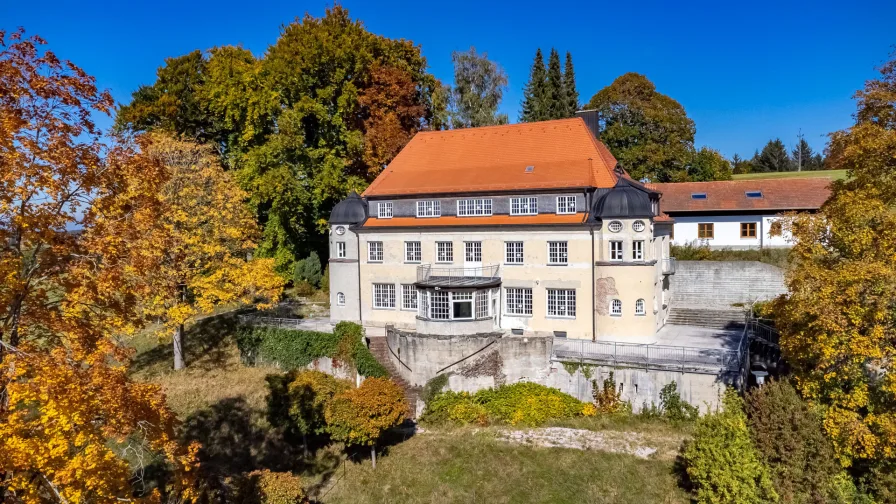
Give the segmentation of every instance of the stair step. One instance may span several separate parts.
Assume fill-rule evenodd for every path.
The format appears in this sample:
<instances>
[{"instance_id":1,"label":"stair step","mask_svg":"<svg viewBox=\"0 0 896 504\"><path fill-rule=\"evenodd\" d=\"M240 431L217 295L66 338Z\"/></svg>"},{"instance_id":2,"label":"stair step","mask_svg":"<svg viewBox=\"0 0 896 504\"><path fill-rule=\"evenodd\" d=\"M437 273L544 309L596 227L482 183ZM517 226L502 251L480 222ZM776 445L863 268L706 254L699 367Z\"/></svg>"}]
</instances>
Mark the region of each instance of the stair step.
<instances>
[{"instance_id":1,"label":"stair step","mask_svg":"<svg viewBox=\"0 0 896 504\"><path fill-rule=\"evenodd\" d=\"M415 418L417 400L421 391L420 387L413 387L404 379L400 375L399 371L391 360L387 341L384 336L377 336L373 337L368 337L368 347L378 362L386 368L394 382L402 388L408 403L408 417Z\"/></svg>"}]
</instances>

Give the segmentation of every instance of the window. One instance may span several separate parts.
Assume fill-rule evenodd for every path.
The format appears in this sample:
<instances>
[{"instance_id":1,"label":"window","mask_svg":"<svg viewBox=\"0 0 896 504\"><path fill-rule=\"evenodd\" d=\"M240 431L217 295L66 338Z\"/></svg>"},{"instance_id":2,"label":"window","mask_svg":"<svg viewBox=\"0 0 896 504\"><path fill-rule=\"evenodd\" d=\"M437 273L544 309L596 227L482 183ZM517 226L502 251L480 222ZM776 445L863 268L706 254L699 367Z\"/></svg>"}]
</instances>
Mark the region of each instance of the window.
<instances>
[{"instance_id":1,"label":"window","mask_svg":"<svg viewBox=\"0 0 896 504\"><path fill-rule=\"evenodd\" d=\"M492 215L492 199L469 199L465 200L457 200L457 216L487 216Z\"/></svg>"},{"instance_id":2,"label":"window","mask_svg":"<svg viewBox=\"0 0 896 504\"><path fill-rule=\"evenodd\" d=\"M576 196L557 196L557 205L556 214L576 214Z\"/></svg>"},{"instance_id":3,"label":"window","mask_svg":"<svg viewBox=\"0 0 896 504\"><path fill-rule=\"evenodd\" d=\"M574 289L547 289L547 315L555 317L575 317L575 308L576 294Z\"/></svg>"},{"instance_id":4,"label":"window","mask_svg":"<svg viewBox=\"0 0 896 504\"><path fill-rule=\"evenodd\" d=\"M609 241L610 249L610 261L623 261L623 241Z\"/></svg>"},{"instance_id":5,"label":"window","mask_svg":"<svg viewBox=\"0 0 896 504\"><path fill-rule=\"evenodd\" d=\"M523 242L517 241L512 242L505 242L505 262L508 264L523 264L524 260L523 246Z\"/></svg>"},{"instance_id":6,"label":"window","mask_svg":"<svg viewBox=\"0 0 896 504\"><path fill-rule=\"evenodd\" d=\"M755 199L762 198L762 192L760 191L746 191L744 195L748 198Z\"/></svg>"},{"instance_id":7,"label":"window","mask_svg":"<svg viewBox=\"0 0 896 504\"><path fill-rule=\"evenodd\" d=\"M383 242L368 242L368 262L382 262L384 257L383 248Z\"/></svg>"},{"instance_id":8,"label":"window","mask_svg":"<svg viewBox=\"0 0 896 504\"><path fill-rule=\"evenodd\" d=\"M336 245L336 254L337 258L345 258L346 256L346 243L344 242L337 242Z\"/></svg>"},{"instance_id":9,"label":"window","mask_svg":"<svg viewBox=\"0 0 896 504\"><path fill-rule=\"evenodd\" d=\"M553 265L564 265L568 264L568 246L567 242L564 241L560 242L548 242L548 264Z\"/></svg>"},{"instance_id":10,"label":"window","mask_svg":"<svg viewBox=\"0 0 896 504\"><path fill-rule=\"evenodd\" d=\"M414 263L418 263L422 261L421 242L417 241L409 241L405 243L405 262Z\"/></svg>"},{"instance_id":11,"label":"window","mask_svg":"<svg viewBox=\"0 0 896 504\"><path fill-rule=\"evenodd\" d=\"M417 294L415 286L412 284L402 284L402 310L417 310Z\"/></svg>"},{"instance_id":12,"label":"window","mask_svg":"<svg viewBox=\"0 0 896 504\"><path fill-rule=\"evenodd\" d=\"M436 262L445 263L449 263L453 262L453 242L436 242Z\"/></svg>"},{"instance_id":13,"label":"window","mask_svg":"<svg viewBox=\"0 0 896 504\"><path fill-rule=\"evenodd\" d=\"M373 284L373 307L379 309L394 309L396 299L395 284Z\"/></svg>"},{"instance_id":14,"label":"window","mask_svg":"<svg viewBox=\"0 0 896 504\"><path fill-rule=\"evenodd\" d=\"M632 259L635 261L644 261L644 241L640 240L632 241Z\"/></svg>"},{"instance_id":15,"label":"window","mask_svg":"<svg viewBox=\"0 0 896 504\"><path fill-rule=\"evenodd\" d=\"M481 263L482 259L482 255L481 242L465 242L465 261L475 263Z\"/></svg>"},{"instance_id":16,"label":"window","mask_svg":"<svg viewBox=\"0 0 896 504\"><path fill-rule=\"evenodd\" d=\"M431 307L430 318L440 320L446 320L450 318L449 303L449 293L446 291L430 291L431 301Z\"/></svg>"},{"instance_id":17,"label":"window","mask_svg":"<svg viewBox=\"0 0 896 504\"><path fill-rule=\"evenodd\" d=\"M345 306L345 297L344 293L340 292L338 292L336 296L336 300L337 306Z\"/></svg>"},{"instance_id":18,"label":"window","mask_svg":"<svg viewBox=\"0 0 896 504\"><path fill-rule=\"evenodd\" d=\"M610 305L610 316L622 316L622 304L621 300L617 299L612 299Z\"/></svg>"},{"instance_id":19,"label":"window","mask_svg":"<svg viewBox=\"0 0 896 504\"><path fill-rule=\"evenodd\" d=\"M489 317L489 291L484 290L480 290L476 292L476 318L485 318Z\"/></svg>"},{"instance_id":20,"label":"window","mask_svg":"<svg viewBox=\"0 0 896 504\"><path fill-rule=\"evenodd\" d=\"M698 223L698 239L710 239L714 238L714 223Z\"/></svg>"},{"instance_id":21,"label":"window","mask_svg":"<svg viewBox=\"0 0 896 504\"><path fill-rule=\"evenodd\" d=\"M509 315L532 315L532 288L505 288L506 302L506 313Z\"/></svg>"},{"instance_id":22,"label":"window","mask_svg":"<svg viewBox=\"0 0 896 504\"><path fill-rule=\"evenodd\" d=\"M740 223L740 238L757 238L757 226L755 222L751 222L749 223Z\"/></svg>"},{"instance_id":23,"label":"window","mask_svg":"<svg viewBox=\"0 0 896 504\"><path fill-rule=\"evenodd\" d=\"M537 197L519 197L517 198L510 198L510 215L534 215L538 213L537 206Z\"/></svg>"},{"instance_id":24,"label":"window","mask_svg":"<svg viewBox=\"0 0 896 504\"><path fill-rule=\"evenodd\" d=\"M451 292L452 304L452 319L469 319L473 318L473 292L469 291L465 292Z\"/></svg>"},{"instance_id":25,"label":"window","mask_svg":"<svg viewBox=\"0 0 896 504\"><path fill-rule=\"evenodd\" d=\"M644 231L645 227L645 223L643 221L639 220L635 221L632 225L632 229L636 232L640 232Z\"/></svg>"},{"instance_id":26,"label":"window","mask_svg":"<svg viewBox=\"0 0 896 504\"><path fill-rule=\"evenodd\" d=\"M439 217L441 214L440 201L436 200L431 201L417 201L416 206L416 212L417 217Z\"/></svg>"},{"instance_id":27,"label":"window","mask_svg":"<svg viewBox=\"0 0 896 504\"><path fill-rule=\"evenodd\" d=\"M644 299L638 299L635 304L635 315L637 315L642 316L646 314L645 309L645 303Z\"/></svg>"},{"instance_id":28,"label":"window","mask_svg":"<svg viewBox=\"0 0 896 504\"><path fill-rule=\"evenodd\" d=\"M707 199L707 194L705 193L692 193L690 198L697 200L703 200Z\"/></svg>"},{"instance_id":29,"label":"window","mask_svg":"<svg viewBox=\"0 0 896 504\"><path fill-rule=\"evenodd\" d=\"M623 226L622 222L618 221L611 221L608 226L608 229L612 232L616 233L622 230Z\"/></svg>"},{"instance_id":30,"label":"window","mask_svg":"<svg viewBox=\"0 0 896 504\"><path fill-rule=\"evenodd\" d=\"M382 202L377 204L377 217L381 219L393 218L393 202Z\"/></svg>"}]
</instances>

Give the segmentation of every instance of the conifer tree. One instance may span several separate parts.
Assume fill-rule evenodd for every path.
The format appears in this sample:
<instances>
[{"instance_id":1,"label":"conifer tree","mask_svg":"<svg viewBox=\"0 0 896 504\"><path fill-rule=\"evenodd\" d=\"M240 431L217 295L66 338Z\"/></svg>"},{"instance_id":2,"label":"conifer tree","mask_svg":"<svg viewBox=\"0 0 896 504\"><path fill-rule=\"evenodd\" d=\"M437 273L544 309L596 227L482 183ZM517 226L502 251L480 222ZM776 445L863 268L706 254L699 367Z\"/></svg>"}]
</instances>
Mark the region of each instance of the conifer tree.
<instances>
[{"instance_id":1,"label":"conifer tree","mask_svg":"<svg viewBox=\"0 0 896 504\"><path fill-rule=\"evenodd\" d=\"M547 90L546 94L548 115L547 119L557 119L567 117L566 112L567 105L559 54L556 49L552 48L551 53L549 57L546 86Z\"/></svg>"},{"instance_id":2,"label":"conifer tree","mask_svg":"<svg viewBox=\"0 0 896 504\"><path fill-rule=\"evenodd\" d=\"M567 117L573 117L579 108L578 93L576 88L575 77L571 53L567 51L565 62L565 67L563 75L563 84L566 101L566 107Z\"/></svg>"},{"instance_id":3,"label":"conifer tree","mask_svg":"<svg viewBox=\"0 0 896 504\"><path fill-rule=\"evenodd\" d=\"M530 73L530 78L524 89L524 96L520 118L520 122L530 122L539 121L547 119L547 111L545 108L546 84L546 70L543 55L539 47L536 53Z\"/></svg>"}]
</instances>

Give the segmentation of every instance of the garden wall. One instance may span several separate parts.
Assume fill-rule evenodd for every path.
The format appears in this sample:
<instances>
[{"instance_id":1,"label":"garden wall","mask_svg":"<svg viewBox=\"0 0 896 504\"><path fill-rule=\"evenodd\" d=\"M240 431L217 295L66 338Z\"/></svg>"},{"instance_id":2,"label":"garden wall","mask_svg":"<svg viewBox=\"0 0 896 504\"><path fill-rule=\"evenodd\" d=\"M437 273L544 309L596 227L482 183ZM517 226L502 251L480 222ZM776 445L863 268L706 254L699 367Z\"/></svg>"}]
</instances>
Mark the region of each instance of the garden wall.
<instances>
[{"instance_id":1,"label":"garden wall","mask_svg":"<svg viewBox=\"0 0 896 504\"><path fill-rule=\"evenodd\" d=\"M782 269L772 265L755 261L678 261L676 273L671 278L671 292L673 305L711 305L741 303L749 303L754 301L771 299L787 292Z\"/></svg>"}]
</instances>

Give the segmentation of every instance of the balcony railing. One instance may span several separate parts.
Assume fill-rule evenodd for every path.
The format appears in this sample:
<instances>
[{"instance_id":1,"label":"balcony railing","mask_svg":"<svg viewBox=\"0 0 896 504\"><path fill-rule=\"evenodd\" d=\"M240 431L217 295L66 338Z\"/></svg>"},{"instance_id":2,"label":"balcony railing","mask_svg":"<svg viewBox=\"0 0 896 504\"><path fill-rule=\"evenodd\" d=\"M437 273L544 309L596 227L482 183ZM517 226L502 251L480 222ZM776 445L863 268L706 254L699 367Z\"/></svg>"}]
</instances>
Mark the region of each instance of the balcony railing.
<instances>
[{"instance_id":1,"label":"balcony railing","mask_svg":"<svg viewBox=\"0 0 896 504\"><path fill-rule=\"evenodd\" d=\"M677 261L675 258L667 258L662 260L662 273L665 275L674 275L676 271Z\"/></svg>"},{"instance_id":2,"label":"balcony railing","mask_svg":"<svg viewBox=\"0 0 896 504\"><path fill-rule=\"evenodd\" d=\"M498 276L499 264L474 267L436 267L428 264L417 267L417 282L447 287L455 287L474 286L497 281L501 278Z\"/></svg>"}]
</instances>

